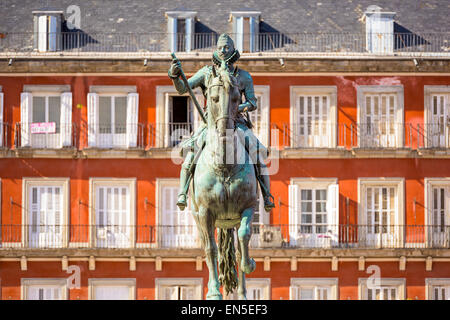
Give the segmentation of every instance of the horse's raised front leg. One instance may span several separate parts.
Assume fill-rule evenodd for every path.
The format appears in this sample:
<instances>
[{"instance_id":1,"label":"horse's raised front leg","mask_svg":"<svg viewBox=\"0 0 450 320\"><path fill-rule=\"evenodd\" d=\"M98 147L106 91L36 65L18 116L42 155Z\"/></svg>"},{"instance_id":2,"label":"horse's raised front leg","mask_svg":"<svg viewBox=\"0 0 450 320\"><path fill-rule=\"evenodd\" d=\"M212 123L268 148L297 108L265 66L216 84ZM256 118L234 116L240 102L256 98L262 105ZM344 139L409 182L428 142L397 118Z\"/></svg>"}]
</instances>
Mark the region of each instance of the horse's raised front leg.
<instances>
[{"instance_id":1,"label":"horse's raised front leg","mask_svg":"<svg viewBox=\"0 0 450 320\"><path fill-rule=\"evenodd\" d=\"M217 247L214 234L215 226L215 221L206 208L200 207L198 213L194 215L200 235L201 240L205 251L206 258L206 262L209 270L208 291L206 299L209 300L222 300L222 295L219 290L220 284L218 280L217 259L218 250Z\"/></svg>"},{"instance_id":2,"label":"horse's raised front leg","mask_svg":"<svg viewBox=\"0 0 450 320\"><path fill-rule=\"evenodd\" d=\"M241 219L241 223L238 232L238 236L240 249L241 257L240 269L247 274L251 273L255 270L256 266L255 260L249 257L249 243L251 235L251 224L254 211L254 207L248 208L243 211Z\"/></svg>"}]
</instances>

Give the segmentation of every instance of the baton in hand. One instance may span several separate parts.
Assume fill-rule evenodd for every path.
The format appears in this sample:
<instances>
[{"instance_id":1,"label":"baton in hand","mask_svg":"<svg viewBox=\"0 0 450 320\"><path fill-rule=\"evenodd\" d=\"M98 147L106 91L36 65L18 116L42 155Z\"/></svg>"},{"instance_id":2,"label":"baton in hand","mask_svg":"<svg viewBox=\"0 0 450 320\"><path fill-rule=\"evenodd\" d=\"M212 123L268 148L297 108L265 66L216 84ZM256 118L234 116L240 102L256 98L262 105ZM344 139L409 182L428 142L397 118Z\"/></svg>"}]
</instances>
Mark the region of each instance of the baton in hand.
<instances>
[{"instance_id":1,"label":"baton in hand","mask_svg":"<svg viewBox=\"0 0 450 320\"><path fill-rule=\"evenodd\" d=\"M192 89L188 83L187 79L180 65L180 69L181 75L182 80L188 90L191 97L201 117L205 124L207 123L205 116L202 109L199 104ZM172 51L171 55L173 59L177 59L178 60L173 52Z\"/></svg>"}]
</instances>

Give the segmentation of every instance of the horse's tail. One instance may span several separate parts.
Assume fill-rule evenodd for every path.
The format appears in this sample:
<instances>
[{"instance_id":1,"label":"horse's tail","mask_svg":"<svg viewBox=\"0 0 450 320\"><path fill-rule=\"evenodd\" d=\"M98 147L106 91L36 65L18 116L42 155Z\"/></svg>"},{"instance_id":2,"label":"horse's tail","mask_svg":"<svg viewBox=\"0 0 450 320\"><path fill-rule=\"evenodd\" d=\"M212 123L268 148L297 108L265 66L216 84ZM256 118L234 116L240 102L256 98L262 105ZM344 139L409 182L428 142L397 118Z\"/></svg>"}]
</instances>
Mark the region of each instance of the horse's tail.
<instances>
[{"instance_id":1,"label":"horse's tail","mask_svg":"<svg viewBox=\"0 0 450 320\"><path fill-rule=\"evenodd\" d=\"M236 260L234 242L234 228L228 229L224 229L218 228L218 238L219 254L218 258L219 280L220 283L223 287L226 294L232 293L238 285L238 280L236 268Z\"/></svg>"}]
</instances>

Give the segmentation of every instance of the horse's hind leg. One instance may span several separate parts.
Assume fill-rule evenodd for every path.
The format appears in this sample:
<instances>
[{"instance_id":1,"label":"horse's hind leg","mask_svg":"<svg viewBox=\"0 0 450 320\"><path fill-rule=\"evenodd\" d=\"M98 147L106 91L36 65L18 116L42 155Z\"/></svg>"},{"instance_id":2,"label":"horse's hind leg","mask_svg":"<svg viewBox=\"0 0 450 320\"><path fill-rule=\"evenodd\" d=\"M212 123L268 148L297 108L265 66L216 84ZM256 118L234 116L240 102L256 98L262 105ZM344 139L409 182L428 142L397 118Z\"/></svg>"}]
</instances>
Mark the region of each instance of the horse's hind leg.
<instances>
[{"instance_id":1,"label":"horse's hind leg","mask_svg":"<svg viewBox=\"0 0 450 320\"><path fill-rule=\"evenodd\" d=\"M249 243L251 235L251 226L254 209L253 207L244 210L242 214L240 226L238 230L238 235L241 257L240 269L247 274L248 274L254 271L256 267L255 261L249 257Z\"/></svg>"},{"instance_id":2,"label":"horse's hind leg","mask_svg":"<svg viewBox=\"0 0 450 320\"><path fill-rule=\"evenodd\" d=\"M200 232L200 236L205 252L206 258L206 262L209 270L209 274L207 300L222 300L222 295L219 290L220 284L218 280L217 259L217 255L218 251L215 239L214 230L215 232L215 222L213 217L209 213L207 209L201 206L198 213L194 215L198 228Z\"/></svg>"},{"instance_id":3,"label":"horse's hind leg","mask_svg":"<svg viewBox=\"0 0 450 320\"><path fill-rule=\"evenodd\" d=\"M239 259L240 263L239 265L238 280L238 299L241 300L247 300L246 295L245 274L242 269L241 262L242 264L242 261L241 256L242 258L241 248L239 244L237 247L237 249L238 253L236 258Z\"/></svg>"}]
</instances>

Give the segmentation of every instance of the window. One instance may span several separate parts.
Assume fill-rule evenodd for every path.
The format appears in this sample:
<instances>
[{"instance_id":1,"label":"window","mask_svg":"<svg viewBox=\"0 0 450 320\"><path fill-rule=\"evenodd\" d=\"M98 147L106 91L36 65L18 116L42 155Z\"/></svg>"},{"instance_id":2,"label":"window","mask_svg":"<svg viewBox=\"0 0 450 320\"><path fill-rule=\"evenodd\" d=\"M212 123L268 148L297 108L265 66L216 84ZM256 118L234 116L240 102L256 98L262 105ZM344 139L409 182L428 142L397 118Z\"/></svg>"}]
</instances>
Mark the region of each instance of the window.
<instances>
[{"instance_id":1,"label":"window","mask_svg":"<svg viewBox=\"0 0 450 320\"><path fill-rule=\"evenodd\" d=\"M69 186L69 178L53 178L49 179L43 178L23 178L24 198L24 214L23 218L25 231L28 246L34 248L59 248L67 245L68 226L69 198L68 192Z\"/></svg>"},{"instance_id":2,"label":"window","mask_svg":"<svg viewBox=\"0 0 450 320\"><path fill-rule=\"evenodd\" d=\"M293 178L289 187L289 230L290 244L294 246L309 247L329 247L337 244L338 240L338 225L339 191L339 187L336 179L313 179Z\"/></svg>"},{"instance_id":3,"label":"window","mask_svg":"<svg viewBox=\"0 0 450 320\"><path fill-rule=\"evenodd\" d=\"M156 300L202 300L202 292L203 286L201 278L196 278L192 279L186 278L155 278L156 296Z\"/></svg>"},{"instance_id":4,"label":"window","mask_svg":"<svg viewBox=\"0 0 450 320\"><path fill-rule=\"evenodd\" d=\"M74 146L74 142L72 138L72 94L68 85L56 86L48 85L25 85L24 90L21 94L21 122L18 129L20 134L20 138L19 142L21 147L44 148L58 148Z\"/></svg>"},{"instance_id":5,"label":"window","mask_svg":"<svg viewBox=\"0 0 450 320\"><path fill-rule=\"evenodd\" d=\"M176 204L179 192L179 183L178 179L159 179L158 181L159 205L159 222L160 246L164 247L187 248L195 248L200 247L200 245L197 228L190 209L191 203L188 206L184 211L180 211Z\"/></svg>"},{"instance_id":6,"label":"window","mask_svg":"<svg viewBox=\"0 0 450 320\"><path fill-rule=\"evenodd\" d=\"M66 300L68 296L67 281L66 279L53 279L44 278L40 279L21 279L22 293L22 300Z\"/></svg>"},{"instance_id":7,"label":"window","mask_svg":"<svg viewBox=\"0 0 450 320\"><path fill-rule=\"evenodd\" d=\"M168 28L169 48L171 52L189 52L194 49L195 20L197 12L189 11L170 11L165 13L168 18Z\"/></svg>"},{"instance_id":8,"label":"window","mask_svg":"<svg viewBox=\"0 0 450 320\"><path fill-rule=\"evenodd\" d=\"M425 86L424 90L425 102L424 100L425 110L425 114L424 139L423 146L429 148L450 148L450 86Z\"/></svg>"},{"instance_id":9,"label":"window","mask_svg":"<svg viewBox=\"0 0 450 320\"><path fill-rule=\"evenodd\" d=\"M105 248L128 248L133 247L135 236L135 191L136 179L114 179L90 178L91 198L91 214L91 224L93 227L93 237L96 247Z\"/></svg>"},{"instance_id":10,"label":"window","mask_svg":"<svg viewBox=\"0 0 450 320\"><path fill-rule=\"evenodd\" d=\"M391 279L381 278L377 284L375 285L367 279L359 279L359 300L405 300L405 279Z\"/></svg>"},{"instance_id":11,"label":"window","mask_svg":"<svg viewBox=\"0 0 450 320\"><path fill-rule=\"evenodd\" d=\"M88 96L88 143L89 147L107 148L130 148L138 146L138 137L140 132L138 123L139 97L134 86L91 86Z\"/></svg>"},{"instance_id":12,"label":"window","mask_svg":"<svg viewBox=\"0 0 450 320\"><path fill-rule=\"evenodd\" d=\"M425 181L426 219L428 227L427 229L428 245L432 247L441 247L448 248L450 245L450 178L426 178Z\"/></svg>"},{"instance_id":13,"label":"window","mask_svg":"<svg viewBox=\"0 0 450 320\"><path fill-rule=\"evenodd\" d=\"M34 19L34 43L35 47L39 52L43 52L56 51L61 50L61 30L63 14L63 11L33 11Z\"/></svg>"},{"instance_id":14,"label":"window","mask_svg":"<svg viewBox=\"0 0 450 320\"><path fill-rule=\"evenodd\" d=\"M262 12L256 11L232 11L231 15L233 23L233 37L235 40L235 45L236 49L240 52L253 52L257 51L258 46L257 45L259 30L259 19Z\"/></svg>"},{"instance_id":15,"label":"window","mask_svg":"<svg viewBox=\"0 0 450 320\"><path fill-rule=\"evenodd\" d=\"M88 279L89 291L89 300L135 300L136 283L136 279L108 279Z\"/></svg>"},{"instance_id":16,"label":"window","mask_svg":"<svg viewBox=\"0 0 450 320\"><path fill-rule=\"evenodd\" d=\"M257 109L248 113L253 126L252 130L254 134L260 141L264 146L269 147L270 118L270 87L266 86L254 85L255 96L257 99Z\"/></svg>"},{"instance_id":17,"label":"window","mask_svg":"<svg viewBox=\"0 0 450 320\"><path fill-rule=\"evenodd\" d=\"M425 280L426 284L426 299L429 300L450 300L450 279L446 278L429 278Z\"/></svg>"},{"instance_id":18,"label":"window","mask_svg":"<svg viewBox=\"0 0 450 320\"><path fill-rule=\"evenodd\" d=\"M337 141L337 137L336 133L337 129L336 123L337 115L336 100L337 102L337 88L334 86L291 86L290 90L291 102L291 146L295 148L332 148L336 147Z\"/></svg>"},{"instance_id":19,"label":"window","mask_svg":"<svg viewBox=\"0 0 450 320\"><path fill-rule=\"evenodd\" d=\"M381 54L392 54L394 50L394 20L395 12L383 12L381 7L374 5L368 7L365 13L366 29L366 48L370 53Z\"/></svg>"},{"instance_id":20,"label":"window","mask_svg":"<svg viewBox=\"0 0 450 320\"><path fill-rule=\"evenodd\" d=\"M403 245L403 231L401 227L404 223L404 206L403 202L404 186L404 178L390 178L368 179L358 179L359 190L358 190L360 206L359 209L360 215L358 221L360 221L358 229L359 243L361 246L380 247L398 247Z\"/></svg>"},{"instance_id":21,"label":"window","mask_svg":"<svg viewBox=\"0 0 450 320\"><path fill-rule=\"evenodd\" d=\"M338 300L338 279L332 278L291 278L290 295L290 300Z\"/></svg>"},{"instance_id":22,"label":"window","mask_svg":"<svg viewBox=\"0 0 450 320\"><path fill-rule=\"evenodd\" d=\"M358 139L359 147L364 148L399 148L404 146L404 139L403 86L397 85L395 86L358 86L357 90L358 110Z\"/></svg>"},{"instance_id":23,"label":"window","mask_svg":"<svg viewBox=\"0 0 450 320\"><path fill-rule=\"evenodd\" d=\"M247 300L270 300L271 293L271 289L270 278L245 278L246 288L246 294ZM237 288L233 293L228 295L225 300L238 300Z\"/></svg>"},{"instance_id":24,"label":"window","mask_svg":"<svg viewBox=\"0 0 450 320\"><path fill-rule=\"evenodd\" d=\"M258 186L258 204L255 211L254 211L252 223L252 233L250 241L250 247L257 248L267 246L274 246L273 242L273 238L267 239L265 240L270 240L270 244L269 242L264 240L262 232L271 226L267 226L270 222L270 213L266 212L264 208L264 203L262 194Z\"/></svg>"},{"instance_id":25,"label":"window","mask_svg":"<svg viewBox=\"0 0 450 320\"><path fill-rule=\"evenodd\" d=\"M157 86L157 101L156 122L158 127L154 138L156 147L162 148L173 147L180 143L184 139L190 137L192 132L201 125L202 121L198 112L189 94L179 95L173 86ZM204 98L200 89L196 88L194 91L196 98L202 108L204 105Z\"/></svg>"}]
</instances>

